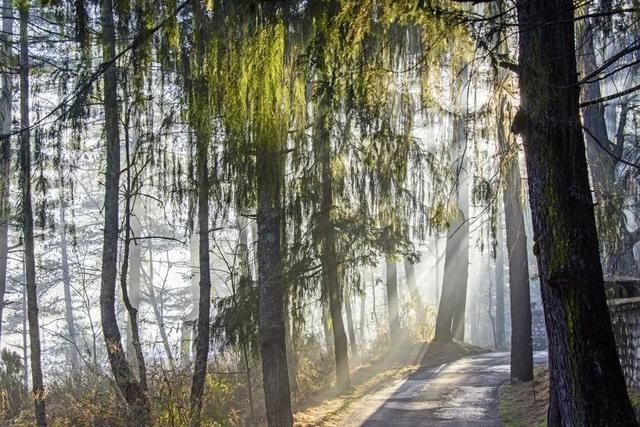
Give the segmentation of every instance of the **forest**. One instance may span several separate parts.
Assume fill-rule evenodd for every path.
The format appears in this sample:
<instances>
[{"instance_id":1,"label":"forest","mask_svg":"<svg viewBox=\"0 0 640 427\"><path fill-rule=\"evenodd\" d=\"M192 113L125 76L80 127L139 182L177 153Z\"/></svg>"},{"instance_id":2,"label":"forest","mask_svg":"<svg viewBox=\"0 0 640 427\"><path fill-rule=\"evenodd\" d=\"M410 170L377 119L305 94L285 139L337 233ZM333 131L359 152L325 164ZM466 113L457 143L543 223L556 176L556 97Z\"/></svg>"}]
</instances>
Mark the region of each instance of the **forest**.
<instances>
[{"instance_id":1,"label":"forest","mask_svg":"<svg viewBox=\"0 0 640 427\"><path fill-rule=\"evenodd\" d=\"M0 0L0 424L23 426L316 426L471 425L636 426L640 403L640 304L640 246L640 1L631 0Z\"/></svg>"}]
</instances>

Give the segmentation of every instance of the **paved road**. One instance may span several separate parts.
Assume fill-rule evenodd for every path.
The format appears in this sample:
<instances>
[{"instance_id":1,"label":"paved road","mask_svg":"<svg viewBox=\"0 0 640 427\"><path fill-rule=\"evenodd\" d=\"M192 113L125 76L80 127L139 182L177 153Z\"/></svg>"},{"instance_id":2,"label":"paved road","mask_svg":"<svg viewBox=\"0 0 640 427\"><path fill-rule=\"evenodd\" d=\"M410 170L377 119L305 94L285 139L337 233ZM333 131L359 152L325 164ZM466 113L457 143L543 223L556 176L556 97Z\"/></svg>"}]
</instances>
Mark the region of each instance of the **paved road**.
<instances>
[{"instance_id":1,"label":"paved road","mask_svg":"<svg viewBox=\"0 0 640 427\"><path fill-rule=\"evenodd\" d=\"M498 387L509 379L509 353L487 353L461 359L453 363L435 368L420 369L406 379L399 380L374 394L366 396L360 404L354 405L356 409L345 420L344 426L365 426L369 427L390 426L500 426L497 410ZM535 353L536 363L543 363L546 359L546 353Z\"/></svg>"}]
</instances>

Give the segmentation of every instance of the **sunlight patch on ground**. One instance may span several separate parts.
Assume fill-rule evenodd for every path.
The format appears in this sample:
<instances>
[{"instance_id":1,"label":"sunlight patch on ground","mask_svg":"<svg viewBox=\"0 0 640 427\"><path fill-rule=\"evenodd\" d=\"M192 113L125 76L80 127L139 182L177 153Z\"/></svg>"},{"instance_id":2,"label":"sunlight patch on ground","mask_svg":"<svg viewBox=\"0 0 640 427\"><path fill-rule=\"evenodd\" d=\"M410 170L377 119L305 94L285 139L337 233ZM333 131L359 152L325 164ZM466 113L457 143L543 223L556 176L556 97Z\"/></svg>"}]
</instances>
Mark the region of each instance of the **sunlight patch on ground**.
<instances>
[{"instance_id":1,"label":"sunlight patch on ground","mask_svg":"<svg viewBox=\"0 0 640 427\"><path fill-rule=\"evenodd\" d=\"M365 398L370 404L373 394L381 405L385 400L396 392L399 386L409 381L410 387L402 392L407 399L424 392L424 381L406 379L419 369L429 368L436 369L447 369L446 364L466 356L484 351L476 347L458 343L437 343L428 345L424 342L416 344L404 344L402 349L384 357L380 360L356 369L352 373L352 387L349 392L341 395L332 390L326 390L308 401L300 405L299 411L294 414L294 426L298 427L317 426L341 426L351 410L358 408L360 399ZM430 409L428 402L414 402L415 410Z\"/></svg>"}]
</instances>

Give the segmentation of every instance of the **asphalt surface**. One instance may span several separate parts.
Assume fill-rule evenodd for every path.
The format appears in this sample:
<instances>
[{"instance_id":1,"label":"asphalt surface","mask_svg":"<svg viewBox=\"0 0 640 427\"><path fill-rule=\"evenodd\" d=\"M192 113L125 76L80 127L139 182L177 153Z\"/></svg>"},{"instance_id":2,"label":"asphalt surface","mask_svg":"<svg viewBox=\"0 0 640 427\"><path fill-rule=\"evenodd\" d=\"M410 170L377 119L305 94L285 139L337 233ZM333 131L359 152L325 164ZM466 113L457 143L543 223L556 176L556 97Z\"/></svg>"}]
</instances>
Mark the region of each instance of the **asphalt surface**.
<instances>
[{"instance_id":1,"label":"asphalt surface","mask_svg":"<svg viewBox=\"0 0 640 427\"><path fill-rule=\"evenodd\" d=\"M373 394L366 396L358 404L354 405L355 409L345 420L344 426L365 426L369 427L388 426L500 426L497 408L498 402L498 388L509 379L509 353L486 353L461 359L453 363L434 368L426 368L420 369L406 379L397 381ZM545 363L546 353L535 353L536 363Z\"/></svg>"}]
</instances>

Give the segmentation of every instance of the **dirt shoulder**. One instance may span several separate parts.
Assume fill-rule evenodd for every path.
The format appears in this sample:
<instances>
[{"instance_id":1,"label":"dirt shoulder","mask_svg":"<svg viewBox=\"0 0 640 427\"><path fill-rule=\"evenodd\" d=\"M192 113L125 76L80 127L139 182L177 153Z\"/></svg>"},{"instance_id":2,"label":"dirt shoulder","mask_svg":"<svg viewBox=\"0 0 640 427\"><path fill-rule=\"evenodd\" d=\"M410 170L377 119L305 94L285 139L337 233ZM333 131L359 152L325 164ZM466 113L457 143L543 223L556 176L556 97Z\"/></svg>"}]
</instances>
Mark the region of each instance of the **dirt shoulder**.
<instances>
[{"instance_id":1,"label":"dirt shoulder","mask_svg":"<svg viewBox=\"0 0 640 427\"><path fill-rule=\"evenodd\" d=\"M547 414L549 390L549 375L547 366L538 366L534 368L534 381L530 382L515 384L506 383L501 388L499 394L499 414L502 422L508 427L531 426L547 426ZM640 390L634 389L628 390L637 418L640 413Z\"/></svg>"}]
</instances>

